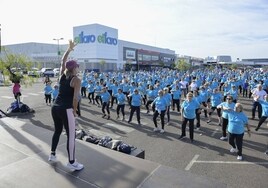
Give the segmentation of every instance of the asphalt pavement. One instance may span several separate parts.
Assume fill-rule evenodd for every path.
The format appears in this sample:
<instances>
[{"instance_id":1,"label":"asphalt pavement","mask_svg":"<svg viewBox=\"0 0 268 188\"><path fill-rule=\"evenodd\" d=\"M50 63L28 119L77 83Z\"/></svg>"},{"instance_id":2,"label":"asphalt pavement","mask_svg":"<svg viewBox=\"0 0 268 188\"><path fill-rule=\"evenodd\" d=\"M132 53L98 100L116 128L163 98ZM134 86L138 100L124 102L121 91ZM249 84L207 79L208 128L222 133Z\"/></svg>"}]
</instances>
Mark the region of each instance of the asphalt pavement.
<instances>
[{"instance_id":1,"label":"asphalt pavement","mask_svg":"<svg viewBox=\"0 0 268 188\"><path fill-rule=\"evenodd\" d=\"M252 132L251 138L245 133L243 147L243 161L238 161L235 155L229 152L230 146L227 141L221 141L221 128L217 122L216 112L213 114L211 123L207 124L203 113L201 116L201 126L200 130L195 130L194 139L193 143L190 142L188 129L184 140L178 140L181 130L181 124L180 115L175 111L171 111L171 120L170 124L165 126L165 133L163 134L153 132L152 114L147 114L144 106L141 111L141 125L137 125L135 113L131 124L116 118L117 117L115 109L111 109L111 119L109 120L102 118L101 108L90 103L87 98L82 98L81 107L81 118L78 119L79 127L90 133L98 135L109 135L114 138L121 139L130 144L145 150L145 159L154 162L181 170L215 179L231 187L268 187L268 159L264 152L268 149L268 128L265 122L258 132L254 130L259 120L249 120ZM53 124L50 112L50 107L45 104L43 92L43 84L40 79L39 82L30 87L22 87L22 101L35 110L35 113L16 116L12 117L50 130L53 130ZM0 109L5 110L13 100L12 87L0 87ZM251 118L251 108L252 100L247 98L240 96L238 101L243 104L245 113ZM129 107L126 106L127 119L129 114Z\"/></svg>"}]
</instances>

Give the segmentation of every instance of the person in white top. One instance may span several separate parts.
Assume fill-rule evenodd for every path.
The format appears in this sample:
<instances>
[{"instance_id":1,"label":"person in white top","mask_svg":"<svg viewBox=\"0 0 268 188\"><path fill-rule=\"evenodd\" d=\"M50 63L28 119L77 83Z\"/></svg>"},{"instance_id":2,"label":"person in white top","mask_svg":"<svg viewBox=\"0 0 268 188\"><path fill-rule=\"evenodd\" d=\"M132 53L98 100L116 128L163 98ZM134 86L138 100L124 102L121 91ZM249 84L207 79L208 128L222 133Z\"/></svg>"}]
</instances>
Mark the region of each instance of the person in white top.
<instances>
[{"instance_id":1,"label":"person in white top","mask_svg":"<svg viewBox=\"0 0 268 188\"><path fill-rule=\"evenodd\" d=\"M181 90L184 96L185 99L186 97L187 92L188 82L186 80L185 81L183 77L179 83L181 84Z\"/></svg>"},{"instance_id":2,"label":"person in white top","mask_svg":"<svg viewBox=\"0 0 268 188\"><path fill-rule=\"evenodd\" d=\"M252 119L255 119L255 114L257 107L258 109L258 118L260 119L262 115L262 107L260 103L259 103L257 99L261 100L263 101L266 94L267 94L266 91L264 91L261 84L258 84L256 88L255 88L250 92L252 92L252 96L254 100L253 102L252 113Z\"/></svg>"},{"instance_id":3,"label":"person in white top","mask_svg":"<svg viewBox=\"0 0 268 188\"><path fill-rule=\"evenodd\" d=\"M191 92L196 91L198 86L197 85L195 80L193 80L190 85L190 90Z\"/></svg>"}]
</instances>

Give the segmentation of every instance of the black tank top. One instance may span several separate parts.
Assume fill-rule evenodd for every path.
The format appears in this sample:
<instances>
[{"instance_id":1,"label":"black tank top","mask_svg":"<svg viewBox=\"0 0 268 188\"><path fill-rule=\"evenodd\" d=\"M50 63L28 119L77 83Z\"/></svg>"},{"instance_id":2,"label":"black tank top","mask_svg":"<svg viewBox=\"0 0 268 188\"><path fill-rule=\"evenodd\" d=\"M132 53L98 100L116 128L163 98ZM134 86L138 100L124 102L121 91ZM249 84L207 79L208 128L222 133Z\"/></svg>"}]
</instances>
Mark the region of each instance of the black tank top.
<instances>
[{"instance_id":1,"label":"black tank top","mask_svg":"<svg viewBox=\"0 0 268 188\"><path fill-rule=\"evenodd\" d=\"M53 105L63 109L66 109L73 108L73 104L74 88L70 86L70 83L72 79L74 76L71 76L71 77L67 79L65 74L63 74L60 79L59 86L59 93Z\"/></svg>"}]
</instances>

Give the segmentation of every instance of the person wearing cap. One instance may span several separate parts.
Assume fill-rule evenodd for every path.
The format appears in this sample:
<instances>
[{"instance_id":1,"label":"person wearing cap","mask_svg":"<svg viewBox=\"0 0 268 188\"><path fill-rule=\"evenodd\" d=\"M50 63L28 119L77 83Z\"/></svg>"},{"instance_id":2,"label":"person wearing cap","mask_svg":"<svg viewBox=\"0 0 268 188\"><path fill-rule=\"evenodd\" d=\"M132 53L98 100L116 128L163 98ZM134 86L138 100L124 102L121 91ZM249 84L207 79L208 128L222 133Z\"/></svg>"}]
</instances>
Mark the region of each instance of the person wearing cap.
<instances>
[{"instance_id":1,"label":"person wearing cap","mask_svg":"<svg viewBox=\"0 0 268 188\"><path fill-rule=\"evenodd\" d=\"M76 161L75 154L75 117L77 117L77 111L80 93L81 81L77 76L79 69L79 65L75 60L71 60L67 61L69 53L73 50L76 45L72 40L69 40L69 45L66 51L63 56L61 64L59 82L59 93L51 109L51 112L54 123L54 133L52 138L51 153L48 160L52 162L56 162L57 160L56 155L56 151L63 128L64 127L66 132L67 138L67 145L68 159L67 168L73 171L76 170L81 170L84 166Z\"/></svg>"}]
</instances>

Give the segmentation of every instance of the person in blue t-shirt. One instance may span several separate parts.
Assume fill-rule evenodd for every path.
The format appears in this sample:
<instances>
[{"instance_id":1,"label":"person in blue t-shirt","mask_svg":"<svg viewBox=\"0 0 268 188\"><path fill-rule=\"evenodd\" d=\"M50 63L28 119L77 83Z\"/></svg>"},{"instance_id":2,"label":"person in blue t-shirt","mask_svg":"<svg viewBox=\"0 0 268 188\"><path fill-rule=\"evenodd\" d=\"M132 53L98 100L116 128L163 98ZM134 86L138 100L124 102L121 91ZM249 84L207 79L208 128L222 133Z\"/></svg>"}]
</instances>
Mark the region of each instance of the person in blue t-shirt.
<instances>
[{"instance_id":1,"label":"person in blue t-shirt","mask_svg":"<svg viewBox=\"0 0 268 188\"><path fill-rule=\"evenodd\" d=\"M91 81L93 80L88 80L87 88L88 92L88 95L89 103L91 103L95 104L95 86L93 82Z\"/></svg>"},{"instance_id":2,"label":"person in blue t-shirt","mask_svg":"<svg viewBox=\"0 0 268 188\"><path fill-rule=\"evenodd\" d=\"M200 108L200 104L196 101L198 100L193 99L193 93L189 92L186 97L186 98L185 102L184 100L181 106L181 115L182 121L181 136L178 138L181 139L185 138L186 134L186 125L189 120L189 124L190 138L191 142L193 142L194 136L194 121L196 117L196 109Z\"/></svg>"},{"instance_id":3,"label":"person in blue t-shirt","mask_svg":"<svg viewBox=\"0 0 268 188\"><path fill-rule=\"evenodd\" d=\"M229 143L232 147L230 150L231 153L237 153L238 156L237 157L238 160L243 160L242 155L242 149L244 132L245 128L244 128L246 125L249 136L251 135L250 132L250 128L248 124L248 119L247 115L243 112L243 107L240 103L236 103L234 109L230 108L223 107L223 110L227 110L226 111L228 115L228 125L229 139Z\"/></svg>"},{"instance_id":4,"label":"person in blue t-shirt","mask_svg":"<svg viewBox=\"0 0 268 188\"><path fill-rule=\"evenodd\" d=\"M146 97L147 101L145 106L147 110L147 114L148 113L150 112L149 107L149 105L153 102L157 95L156 90L155 91L153 85L149 85L149 87L146 91ZM153 105L152 108L153 112L155 111L155 107Z\"/></svg>"},{"instance_id":5,"label":"person in blue t-shirt","mask_svg":"<svg viewBox=\"0 0 268 188\"><path fill-rule=\"evenodd\" d=\"M154 132L159 131L161 132L159 133L164 133L164 118L165 114L168 104L168 103L164 96L164 92L163 90L159 90L158 93L158 97L154 99L155 100L151 103L152 107L153 105L155 106L155 110L153 116L153 120L155 127L153 130ZM158 128L157 123L157 118L159 115L160 113L161 126L163 127L160 129Z\"/></svg>"},{"instance_id":6,"label":"person in blue t-shirt","mask_svg":"<svg viewBox=\"0 0 268 188\"><path fill-rule=\"evenodd\" d=\"M126 97L124 93L123 95L122 89L118 88L118 91L115 95L114 93L114 97L116 97L117 103L117 108L116 110L117 114L117 118L118 120L120 116L119 115L120 109L123 116L122 121L126 120L125 119L125 110L124 112Z\"/></svg>"},{"instance_id":7,"label":"person in blue t-shirt","mask_svg":"<svg viewBox=\"0 0 268 188\"><path fill-rule=\"evenodd\" d=\"M170 120L170 106L172 101L172 97L170 93L169 92L169 88L167 87L165 87L163 91L164 91L164 95L163 96L167 102L166 114L167 116L167 126L169 124Z\"/></svg>"},{"instance_id":8,"label":"person in blue t-shirt","mask_svg":"<svg viewBox=\"0 0 268 188\"><path fill-rule=\"evenodd\" d=\"M228 118L228 113L226 111L222 110L222 137L220 137L220 140L226 140L228 139L227 134ZM226 102L223 102L217 106L218 110L219 108L222 109L224 108L222 107L231 108L229 109L234 109L235 105L235 102L234 104L232 96L228 95L226 98Z\"/></svg>"},{"instance_id":9,"label":"person in blue t-shirt","mask_svg":"<svg viewBox=\"0 0 268 188\"><path fill-rule=\"evenodd\" d=\"M265 95L264 98L264 100L259 100L260 96L259 95L256 99L260 104L262 107L262 114L260 119L259 120L257 127L256 126L255 131L258 131L261 126L265 121L268 117L268 95Z\"/></svg>"},{"instance_id":10,"label":"person in blue t-shirt","mask_svg":"<svg viewBox=\"0 0 268 188\"><path fill-rule=\"evenodd\" d=\"M175 106L176 104L177 112L180 112L180 107L181 91L179 85L176 85L175 88L171 89L172 101L172 110L175 111Z\"/></svg>"},{"instance_id":11,"label":"person in blue t-shirt","mask_svg":"<svg viewBox=\"0 0 268 188\"><path fill-rule=\"evenodd\" d=\"M134 93L128 95L129 98L131 98L130 116L129 117L128 123L129 123L133 120L132 119L134 112L136 112L138 124L141 125L140 120L140 108L142 100L142 96L139 93L138 89L136 89L138 88L134 89Z\"/></svg>"},{"instance_id":12,"label":"person in blue t-shirt","mask_svg":"<svg viewBox=\"0 0 268 188\"><path fill-rule=\"evenodd\" d=\"M214 88L212 94L211 92L210 101L211 106L209 110L209 114L207 123L210 123L211 121L211 116L212 114L216 109L217 113L218 121L218 125L221 126L221 109L216 107L222 102L223 98L222 94L220 92L219 93L217 88Z\"/></svg>"},{"instance_id":13,"label":"person in blue t-shirt","mask_svg":"<svg viewBox=\"0 0 268 188\"><path fill-rule=\"evenodd\" d=\"M51 82L47 82L44 88L45 101L47 105L51 105L51 96L53 89L51 86Z\"/></svg>"},{"instance_id":14,"label":"person in blue t-shirt","mask_svg":"<svg viewBox=\"0 0 268 188\"><path fill-rule=\"evenodd\" d=\"M106 113L107 111L108 117L107 119L109 120L110 118L110 110L109 112L110 99L111 97L109 92L108 91L106 85L104 88L103 86L101 93L100 91L100 95L102 103L102 110L103 116L102 116L103 118L106 117ZM106 109L106 112L105 111Z\"/></svg>"}]
</instances>

